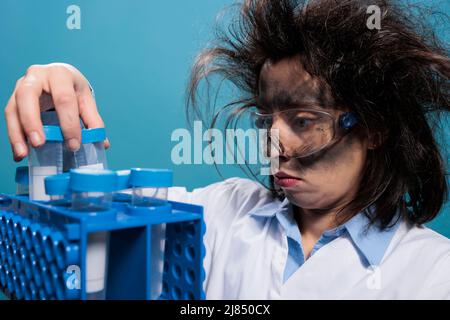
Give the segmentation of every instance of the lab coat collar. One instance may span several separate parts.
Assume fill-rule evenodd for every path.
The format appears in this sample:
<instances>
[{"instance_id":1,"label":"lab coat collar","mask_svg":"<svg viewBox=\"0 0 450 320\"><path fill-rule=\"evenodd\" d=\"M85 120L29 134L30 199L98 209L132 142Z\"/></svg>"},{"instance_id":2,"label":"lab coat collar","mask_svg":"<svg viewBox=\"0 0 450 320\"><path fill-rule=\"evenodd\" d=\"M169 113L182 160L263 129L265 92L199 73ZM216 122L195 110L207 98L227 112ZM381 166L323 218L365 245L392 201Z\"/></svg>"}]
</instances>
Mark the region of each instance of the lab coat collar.
<instances>
[{"instance_id":1,"label":"lab coat collar","mask_svg":"<svg viewBox=\"0 0 450 320\"><path fill-rule=\"evenodd\" d=\"M397 213L393 220L396 223L391 227L382 231L379 228L377 223L368 226L370 220L367 216L373 215L375 208L373 205L359 213L342 225L334 229L325 232L323 236L330 236L332 233L337 234L342 234L341 230L344 228L348 233L354 245L363 255L366 259L368 264L372 266L376 266L380 264L385 253L391 241L401 222ZM288 237L296 238L295 234L290 234L289 230L283 222L283 217L288 219L288 215L292 213L292 205L286 197L283 201L277 200L271 202L263 206L249 212L250 216L257 217L272 218L277 216L278 220L282 225L287 233Z\"/></svg>"},{"instance_id":2,"label":"lab coat collar","mask_svg":"<svg viewBox=\"0 0 450 320\"><path fill-rule=\"evenodd\" d=\"M280 200L276 199L264 205L249 212L250 216L261 217L267 217L265 218L274 217L277 213L282 212L286 212L290 209L291 205L288 199L286 198L281 202Z\"/></svg>"}]
</instances>

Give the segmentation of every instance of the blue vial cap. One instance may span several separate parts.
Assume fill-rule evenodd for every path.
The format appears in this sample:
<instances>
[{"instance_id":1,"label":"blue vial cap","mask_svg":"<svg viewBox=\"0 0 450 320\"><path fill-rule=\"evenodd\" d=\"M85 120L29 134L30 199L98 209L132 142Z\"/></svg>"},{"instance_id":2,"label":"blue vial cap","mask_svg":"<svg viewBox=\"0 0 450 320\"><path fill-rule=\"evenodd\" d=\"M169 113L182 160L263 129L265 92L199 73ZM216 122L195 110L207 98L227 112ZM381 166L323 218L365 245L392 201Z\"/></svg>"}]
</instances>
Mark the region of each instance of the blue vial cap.
<instances>
[{"instance_id":1,"label":"blue vial cap","mask_svg":"<svg viewBox=\"0 0 450 320\"><path fill-rule=\"evenodd\" d=\"M91 129L81 129L82 144L92 143L97 142L103 142L106 138L106 133L105 128L95 128ZM46 141L55 142L63 142L64 138L60 126L43 126Z\"/></svg>"},{"instance_id":2,"label":"blue vial cap","mask_svg":"<svg viewBox=\"0 0 450 320\"><path fill-rule=\"evenodd\" d=\"M88 143L103 142L106 138L106 133L105 128L93 128L91 129L82 129L81 133L82 139L82 143L84 144Z\"/></svg>"},{"instance_id":3,"label":"blue vial cap","mask_svg":"<svg viewBox=\"0 0 450 320\"><path fill-rule=\"evenodd\" d=\"M112 192L117 190L117 176L116 172L110 170L94 169L74 169L70 170L70 189L77 192Z\"/></svg>"},{"instance_id":4,"label":"blue vial cap","mask_svg":"<svg viewBox=\"0 0 450 320\"><path fill-rule=\"evenodd\" d=\"M43 130L46 138L46 141L56 142L60 142L64 141L63 136L61 130L59 126L43 126Z\"/></svg>"},{"instance_id":5,"label":"blue vial cap","mask_svg":"<svg viewBox=\"0 0 450 320\"><path fill-rule=\"evenodd\" d=\"M131 169L129 184L134 187L153 187L157 188L162 187L171 187L173 178L173 171L166 169L152 169L136 168Z\"/></svg>"},{"instance_id":6,"label":"blue vial cap","mask_svg":"<svg viewBox=\"0 0 450 320\"><path fill-rule=\"evenodd\" d=\"M26 166L16 167L15 182L21 185L29 185L29 173L28 166Z\"/></svg>"},{"instance_id":7,"label":"blue vial cap","mask_svg":"<svg viewBox=\"0 0 450 320\"><path fill-rule=\"evenodd\" d=\"M45 191L47 195L65 195L69 193L70 177L69 173L62 173L64 174L60 174L46 177L44 181L45 187Z\"/></svg>"},{"instance_id":8,"label":"blue vial cap","mask_svg":"<svg viewBox=\"0 0 450 320\"><path fill-rule=\"evenodd\" d=\"M116 171L117 177L117 190L124 190L130 188L129 180L130 176L130 170L118 170L120 171Z\"/></svg>"}]
</instances>

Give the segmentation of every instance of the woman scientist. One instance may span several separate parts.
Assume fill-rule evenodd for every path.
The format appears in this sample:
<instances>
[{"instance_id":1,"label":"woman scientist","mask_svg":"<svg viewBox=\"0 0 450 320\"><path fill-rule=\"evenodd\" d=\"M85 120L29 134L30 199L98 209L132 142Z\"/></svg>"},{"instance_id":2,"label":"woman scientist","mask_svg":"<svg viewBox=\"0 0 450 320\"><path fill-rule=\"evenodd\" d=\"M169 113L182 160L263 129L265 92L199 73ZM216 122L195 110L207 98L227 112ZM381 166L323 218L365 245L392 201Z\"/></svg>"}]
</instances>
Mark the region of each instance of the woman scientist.
<instances>
[{"instance_id":1,"label":"woman scientist","mask_svg":"<svg viewBox=\"0 0 450 320\"><path fill-rule=\"evenodd\" d=\"M200 82L214 74L223 76L241 90L242 96L219 112L230 112L229 125L243 114L251 114L260 128L276 129L279 134L276 151L269 155L279 163L279 169L271 175L268 187L249 179L234 178L189 192L182 188L172 188L169 193L170 199L204 205L206 226L205 289L209 299L450 299L450 241L422 225L438 215L447 195L444 164L433 134L431 122L438 112L450 110L449 90L450 62L447 52L417 19L393 1L369 1L381 9L380 29L369 27L368 3L358 0L319 0L303 1L281 0L247 0L242 3L227 32L220 33L217 42L200 54L193 68L189 90L188 107L200 113L205 110L198 104L197 94ZM76 150L80 143L79 115L88 127L103 127L87 81L77 69L64 63L30 67L18 82L5 110L9 136L15 159L27 156L26 139L35 147L42 145L45 139L39 114L41 109L54 103L68 148Z\"/></svg>"}]
</instances>

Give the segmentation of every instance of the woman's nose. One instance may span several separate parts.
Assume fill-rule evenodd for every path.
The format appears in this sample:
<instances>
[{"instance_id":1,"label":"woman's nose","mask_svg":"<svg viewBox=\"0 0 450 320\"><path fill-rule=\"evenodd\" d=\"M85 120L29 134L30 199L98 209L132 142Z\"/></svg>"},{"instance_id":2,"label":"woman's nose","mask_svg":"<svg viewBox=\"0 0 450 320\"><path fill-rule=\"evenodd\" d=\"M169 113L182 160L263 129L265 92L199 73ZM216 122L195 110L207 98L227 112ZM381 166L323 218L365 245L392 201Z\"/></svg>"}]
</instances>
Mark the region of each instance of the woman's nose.
<instances>
[{"instance_id":1,"label":"woman's nose","mask_svg":"<svg viewBox=\"0 0 450 320\"><path fill-rule=\"evenodd\" d=\"M271 158L277 157L281 160L285 158L288 159L290 154L295 150L294 142L295 138L295 133L291 129L286 123L285 121L279 118L274 120L271 128L271 139L270 154Z\"/></svg>"}]
</instances>

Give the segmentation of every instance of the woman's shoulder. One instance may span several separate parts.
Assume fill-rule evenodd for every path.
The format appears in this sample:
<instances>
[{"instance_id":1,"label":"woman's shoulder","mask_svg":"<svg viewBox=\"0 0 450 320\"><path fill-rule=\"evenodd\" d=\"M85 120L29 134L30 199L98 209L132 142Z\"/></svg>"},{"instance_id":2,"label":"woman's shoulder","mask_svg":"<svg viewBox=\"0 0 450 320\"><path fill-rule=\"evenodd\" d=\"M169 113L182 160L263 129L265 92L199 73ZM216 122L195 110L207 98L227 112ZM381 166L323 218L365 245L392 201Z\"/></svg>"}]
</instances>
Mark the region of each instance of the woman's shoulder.
<instances>
[{"instance_id":1,"label":"woman's shoulder","mask_svg":"<svg viewBox=\"0 0 450 320\"><path fill-rule=\"evenodd\" d=\"M410 231L409 240L416 243L417 251L416 261L418 265L427 266L425 274L423 274L424 283L424 287L421 293L423 298L444 299L450 299L450 276L448 271L450 270L450 239L434 231L427 227L413 227Z\"/></svg>"},{"instance_id":2,"label":"woman's shoulder","mask_svg":"<svg viewBox=\"0 0 450 320\"><path fill-rule=\"evenodd\" d=\"M272 196L269 190L259 183L259 182L244 178L237 177L233 177L206 187L206 191L200 191L199 194L204 194L205 199L210 205L215 203L211 203L211 199L216 199L216 203L222 203L223 208L228 207L232 210L236 210L244 212L252 209L262 204L272 201Z\"/></svg>"},{"instance_id":3,"label":"woman's shoulder","mask_svg":"<svg viewBox=\"0 0 450 320\"><path fill-rule=\"evenodd\" d=\"M405 233L400 242L400 248L402 248L404 252L409 252L410 256L414 257L415 261L422 261L422 263L427 262L437 267L445 265L450 269L450 239L425 226L409 226L406 233Z\"/></svg>"},{"instance_id":4,"label":"woman's shoulder","mask_svg":"<svg viewBox=\"0 0 450 320\"><path fill-rule=\"evenodd\" d=\"M184 202L201 205L204 207L205 211L218 210L232 211L235 213L247 211L273 200L271 192L260 183L249 179L237 177L233 177L219 182L214 183L204 187L195 189L189 192L183 187L175 187L169 188L169 200Z\"/></svg>"},{"instance_id":5,"label":"woman's shoulder","mask_svg":"<svg viewBox=\"0 0 450 320\"><path fill-rule=\"evenodd\" d=\"M271 195L270 191L259 182L246 178L237 177L233 177L225 180L223 182L219 182L218 185L223 187L229 190L231 190L237 193L236 196L245 196L257 194L255 195L262 197L267 197Z\"/></svg>"},{"instance_id":6,"label":"woman's shoulder","mask_svg":"<svg viewBox=\"0 0 450 320\"><path fill-rule=\"evenodd\" d=\"M414 226L409 229L407 235L408 239L419 243L425 247L430 248L434 248L449 252L450 254L450 239L439 233L425 226Z\"/></svg>"}]
</instances>

